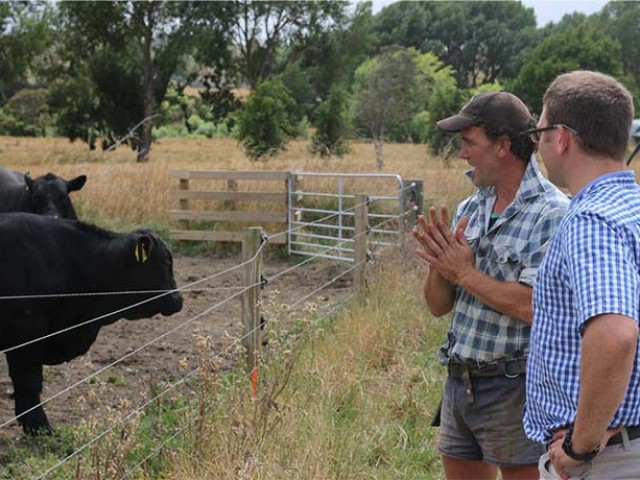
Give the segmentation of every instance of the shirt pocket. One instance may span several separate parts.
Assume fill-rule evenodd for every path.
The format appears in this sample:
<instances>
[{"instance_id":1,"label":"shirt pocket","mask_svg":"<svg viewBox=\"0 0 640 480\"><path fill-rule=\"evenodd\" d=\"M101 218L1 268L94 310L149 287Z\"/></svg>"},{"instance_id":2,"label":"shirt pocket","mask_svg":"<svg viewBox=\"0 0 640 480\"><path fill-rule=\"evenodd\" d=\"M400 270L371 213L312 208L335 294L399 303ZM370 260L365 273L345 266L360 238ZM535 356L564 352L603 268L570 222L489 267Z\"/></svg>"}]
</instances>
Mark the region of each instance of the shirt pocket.
<instances>
[{"instance_id":1,"label":"shirt pocket","mask_svg":"<svg viewBox=\"0 0 640 480\"><path fill-rule=\"evenodd\" d=\"M506 246L494 245L493 250L490 256L493 275L496 279L503 281L518 281L522 268L522 252L515 248L510 246Z\"/></svg>"}]
</instances>

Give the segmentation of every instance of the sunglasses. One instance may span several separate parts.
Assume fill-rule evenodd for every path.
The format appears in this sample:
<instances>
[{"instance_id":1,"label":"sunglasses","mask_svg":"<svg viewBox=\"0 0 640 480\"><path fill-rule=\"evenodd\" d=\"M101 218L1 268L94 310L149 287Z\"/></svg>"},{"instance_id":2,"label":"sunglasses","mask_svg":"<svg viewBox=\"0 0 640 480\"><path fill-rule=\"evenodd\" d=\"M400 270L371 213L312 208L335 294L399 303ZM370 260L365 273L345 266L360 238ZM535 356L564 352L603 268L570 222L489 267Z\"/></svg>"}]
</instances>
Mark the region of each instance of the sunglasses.
<instances>
[{"instance_id":1,"label":"sunglasses","mask_svg":"<svg viewBox=\"0 0 640 480\"><path fill-rule=\"evenodd\" d=\"M557 127L561 127L565 129L575 136L578 136L578 132L574 129L564 124L559 123L557 124L553 124L545 127L530 129L527 132L531 140L534 144L538 144L541 138L541 134L546 131L550 131L556 129Z\"/></svg>"}]
</instances>

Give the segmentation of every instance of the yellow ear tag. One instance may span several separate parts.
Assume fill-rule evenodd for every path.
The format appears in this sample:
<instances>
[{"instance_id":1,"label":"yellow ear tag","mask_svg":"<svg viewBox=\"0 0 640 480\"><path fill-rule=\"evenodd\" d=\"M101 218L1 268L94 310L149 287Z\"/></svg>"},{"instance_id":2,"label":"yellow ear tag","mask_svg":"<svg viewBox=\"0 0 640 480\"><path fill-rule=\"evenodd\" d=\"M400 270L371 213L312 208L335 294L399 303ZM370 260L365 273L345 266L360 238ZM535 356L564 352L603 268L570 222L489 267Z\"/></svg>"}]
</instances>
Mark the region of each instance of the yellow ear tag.
<instances>
[{"instance_id":1,"label":"yellow ear tag","mask_svg":"<svg viewBox=\"0 0 640 480\"><path fill-rule=\"evenodd\" d=\"M146 263L148 260L148 256L144 246L140 245L137 245L135 249L135 257L137 262L140 263Z\"/></svg>"}]
</instances>

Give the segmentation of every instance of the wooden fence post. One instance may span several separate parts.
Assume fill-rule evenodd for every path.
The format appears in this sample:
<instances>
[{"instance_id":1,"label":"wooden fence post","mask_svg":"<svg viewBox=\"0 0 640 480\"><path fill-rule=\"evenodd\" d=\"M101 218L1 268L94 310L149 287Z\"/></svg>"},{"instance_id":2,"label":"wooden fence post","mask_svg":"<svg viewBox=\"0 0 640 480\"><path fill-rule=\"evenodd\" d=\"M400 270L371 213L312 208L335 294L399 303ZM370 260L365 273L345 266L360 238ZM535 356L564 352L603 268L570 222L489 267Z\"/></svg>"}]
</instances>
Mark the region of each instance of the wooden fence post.
<instances>
[{"instance_id":1,"label":"wooden fence post","mask_svg":"<svg viewBox=\"0 0 640 480\"><path fill-rule=\"evenodd\" d=\"M244 329L243 341L247 354L247 371L252 374L252 382L255 373L257 379L257 368L260 355L260 348L262 344L261 337L259 304L260 296L261 260L262 256L258 255L255 259L244 267L244 288L250 287L241 295L242 307L242 318ZM249 227L244 229L242 255L243 263L250 261L260 249L262 228L258 227Z\"/></svg>"},{"instance_id":2,"label":"wooden fence post","mask_svg":"<svg viewBox=\"0 0 640 480\"><path fill-rule=\"evenodd\" d=\"M189 178L183 178L179 180L179 190L189 190ZM179 206L180 210L187 211L189 210L189 199L179 199ZM185 230L189 230L189 220L179 220L178 224L180 229Z\"/></svg>"},{"instance_id":3,"label":"wooden fence post","mask_svg":"<svg viewBox=\"0 0 640 480\"><path fill-rule=\"evenodd\" d=\"M232 192L237 192L238 190L238 183L236 179L228 179L227 182L227 191ZM224 209L226 210L230 210L232 211L236 209L236 204L235 200L228 200L224 202Z\"/></svg>"},{"instance_id":4,"label":"wooden fence post","mask_svg":"<svg viewBox=\"0 0 640 480\"><path fill-rule=\"evenodd\" d=\"M355 289L358 294L363 293L365 285L365 265L367 253L367 238L368 216L368 207L367 202L369 198L365 195L359 194L355 196L354 226L355 228L354 238L355 236L354 245L355 252L354 255L354 261L356 266L354 270L354 285Z\"/></svg>"}]
</instances>

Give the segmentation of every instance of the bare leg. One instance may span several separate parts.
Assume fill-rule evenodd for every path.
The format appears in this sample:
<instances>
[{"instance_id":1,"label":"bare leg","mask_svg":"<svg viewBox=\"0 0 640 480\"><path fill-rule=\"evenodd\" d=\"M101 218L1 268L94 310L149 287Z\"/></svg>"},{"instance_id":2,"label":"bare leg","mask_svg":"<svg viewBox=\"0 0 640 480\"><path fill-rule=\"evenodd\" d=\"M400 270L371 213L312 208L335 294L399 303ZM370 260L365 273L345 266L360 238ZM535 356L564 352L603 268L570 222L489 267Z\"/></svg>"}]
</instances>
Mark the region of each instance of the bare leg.
<instances>
[{"instance_id":1,"label":"bare leg","mask_svg":"<svg viewBox=\"0 0 640 480\"><path fill-rule=\"evenodd\" d=\"M533 465L530 465L514 467L501 467L500 469L502 476L503 480L538 480L540 477L540 473L538 469L538 465L537 464Z\"/></svg>"},{"instance_id":2,"label":"bare leg","mask_svg":"<svg viewBox=\"0 0 640 480\"><path fill-rule=\"evenodd\" d=\"M446 477L449 480L467 480L471 479L478 480L495 480L497 475L498 469L496 466L480 461L469 460L443 456L442 458Z\"/></svg>"}]
</instances>

